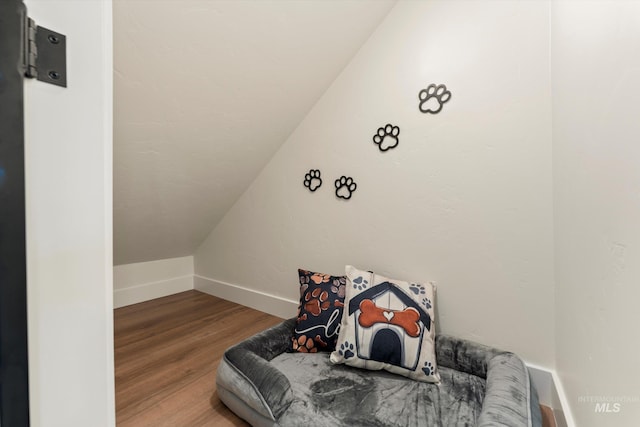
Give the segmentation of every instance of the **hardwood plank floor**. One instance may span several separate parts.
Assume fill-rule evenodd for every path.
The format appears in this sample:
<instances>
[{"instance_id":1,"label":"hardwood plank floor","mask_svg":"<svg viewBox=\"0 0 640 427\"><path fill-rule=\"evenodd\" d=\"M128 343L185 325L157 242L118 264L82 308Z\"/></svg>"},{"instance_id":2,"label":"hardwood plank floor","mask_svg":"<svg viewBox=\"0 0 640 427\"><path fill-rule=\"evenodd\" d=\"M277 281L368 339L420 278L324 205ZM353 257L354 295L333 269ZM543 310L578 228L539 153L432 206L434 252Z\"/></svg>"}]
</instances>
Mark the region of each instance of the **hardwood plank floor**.
<instances>
[{"instance_id":1,"label":"hardwood plank floor","mask_svg":"<svg viewBox=\"0 0 640 427\"><path fill-rule=\"evenodd\" d=\"M247 426L245 422L237 417L224 406L215 395L215 373L224 351L232 345L268 327L279 323L282 319L196 291L188 291L182 293L114 310L115 350L116 417L118 427L168 426L175 427L219 426Z\"/></svg>"},{"instance_id":2,"label":"hardwood plank floor","mask_svg":"<svg viewBox=\"0 0 640 427\"><path fill-rule=\"evenodd\" d=\"M216 394L215 373L224 351L232 345L262 330L279 323L282 319L196 291L189 291L114 310L115 352L116 417L118 427L129 427L164 426L168 427L231 426L249 426L221 403ZM543 406L543 427L556 427L551 408Z\"/></svg>"}]
</instances>

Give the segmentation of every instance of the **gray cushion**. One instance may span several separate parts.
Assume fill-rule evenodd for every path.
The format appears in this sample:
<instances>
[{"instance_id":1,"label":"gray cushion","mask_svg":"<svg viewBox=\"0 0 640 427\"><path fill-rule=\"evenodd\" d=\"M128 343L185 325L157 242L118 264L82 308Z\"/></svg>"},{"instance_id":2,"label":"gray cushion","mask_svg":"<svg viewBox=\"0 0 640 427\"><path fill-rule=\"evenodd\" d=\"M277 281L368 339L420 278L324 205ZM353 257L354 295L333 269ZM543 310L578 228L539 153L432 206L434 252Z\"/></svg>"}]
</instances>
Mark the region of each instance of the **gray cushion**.
<instances>
[{"instance_id":1,"label":"gray cushion","mask_svg":"<svg viewBox=\"0 0 640 427\"><path fill-rule=\"evenodd\" d=\"M524 364L516 355L445 335L437 336L436 353L442 381L440 385L418 382L382 371L368 371L341 365L332 365L325 354L284 353L292 332L294 319L290 319L235 346L227 351L218 371L217 381L219 398L231 409L254 426L294 426L305 425L328 426L482 426L537 427L541 425L541 417L536 394Z\"/></svg>"},{"instance_id":2,"label":"gray cushion","mask_svg":"<svg viewBox=\"0 0 640 427\"><path fill-rule=\"evenodd\" d=\"M485 390L485 380L473 375L447 368L441 368L442 381L440 386L413 380L384 371L371 371L340 365L334 365L323 354L305 355L287 353L280 355L270 362L288 377L291 383L294 397L290 405L280 418L280 425L313 425L384 426L397 425L398 420L402 420L401 425L412 426L426 425L424 420L438 420L432 426L474 426L480 414Z\"/></svg>"}]
</instances>

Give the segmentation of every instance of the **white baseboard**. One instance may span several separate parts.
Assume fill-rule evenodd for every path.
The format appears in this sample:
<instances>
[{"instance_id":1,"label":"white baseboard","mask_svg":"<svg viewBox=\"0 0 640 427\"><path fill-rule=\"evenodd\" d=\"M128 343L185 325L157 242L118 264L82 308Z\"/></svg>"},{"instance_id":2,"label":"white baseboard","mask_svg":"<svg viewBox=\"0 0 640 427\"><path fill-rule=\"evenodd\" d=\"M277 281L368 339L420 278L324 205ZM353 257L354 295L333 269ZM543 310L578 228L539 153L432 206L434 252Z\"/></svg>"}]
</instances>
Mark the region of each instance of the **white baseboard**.
<instances>
[{"instance_id":1,"label":"white baseboard","mask_svg":"<svg viewBox=\"0 0 640 427\"><path fill-rule=\"evenodd\" d=\"M217 280L212 279L195 274L194 279L194 289L230 301L285 319L293 317L297 314L298 301L291 300Z\"/></svg>"},{"instance_id":2,"label":"white baseboard","mask_svg":"<svg viewBox=\"0 0 640 427\"><path fill-rule=\"evenodd\" d=\"M531 380L537 391L540 404L553 408L554 401L553 397L554 385L552 372L544 368L530 364L526 364L530 375Z\"/></svg>"},{"instance_id":3,"label":"white baseboard","mask_svg":"<svg viewBox=\"0 0 640 427\"><path fill-rule=\"evenodd\" d=\"M555 393L553 397L555 405L551 406L554 410L558 427L575 427L575 423L570 408L563 386L557 373L552 371L553 381L555 386L554 391Z\"/></svg>"},{"instance_id":4,"label":"white baseboard","mask_svg":"<svg viewBox=\"0 0 640 427\"><path fill-rule=\"evenodd\" d=\"M114 290L114 308L118 308L182 292L194 289L193 280L193 275L178 277L156 282L138 285L126 288Z\"/></svg>"},{"instance_id":5,"label":"white baseboard","mask_svg":"<svg viewBox=\"0 0 640 427\"><path fill-rule=\"evenodd\" d=\"M114 266L114 308L117 308L158 298L193 289L193 256L183 257Z\"/></svg>"},{"instance_id":6,"label":"white baseboard","mask_svg":"<svg viewBox=\"0 0 640 427\"><path fill-rule=\"evenodd\" d=\"M530 377L538 393L540 404L550 407L553 410L556 421L558 427L575 427L570 411L568 409L568 403L564 394L563 388L555 371L549 370L538 366L527 364Z\"/></svg>"}]
</instances>

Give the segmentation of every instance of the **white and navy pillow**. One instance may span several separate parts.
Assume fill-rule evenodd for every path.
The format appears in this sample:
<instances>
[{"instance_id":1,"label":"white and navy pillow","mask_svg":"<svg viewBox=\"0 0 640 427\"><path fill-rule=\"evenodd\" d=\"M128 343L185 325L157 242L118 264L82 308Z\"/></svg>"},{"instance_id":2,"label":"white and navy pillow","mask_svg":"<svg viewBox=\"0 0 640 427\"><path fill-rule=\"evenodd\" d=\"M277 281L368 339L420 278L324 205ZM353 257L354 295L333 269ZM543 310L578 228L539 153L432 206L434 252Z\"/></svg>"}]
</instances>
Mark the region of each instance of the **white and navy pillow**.
<instances>
[{"instance_id":1,"label":"white and navy pillow","mask_svg":"<svg viewBox=\"0 0 640 427\"><path fill-rule=\"evenodd\" d=\"M373 370L385 370L417 380L426 382L439 383L440 379L437 369L435 354L434 296L436 287L432 282L420 283L395 280L374 273L359 270L352 266L346 266L347 281L344 308L336 349L332 353L329 360L336 364L343 363L350 366Z\"/></svg>"}]
</instances>

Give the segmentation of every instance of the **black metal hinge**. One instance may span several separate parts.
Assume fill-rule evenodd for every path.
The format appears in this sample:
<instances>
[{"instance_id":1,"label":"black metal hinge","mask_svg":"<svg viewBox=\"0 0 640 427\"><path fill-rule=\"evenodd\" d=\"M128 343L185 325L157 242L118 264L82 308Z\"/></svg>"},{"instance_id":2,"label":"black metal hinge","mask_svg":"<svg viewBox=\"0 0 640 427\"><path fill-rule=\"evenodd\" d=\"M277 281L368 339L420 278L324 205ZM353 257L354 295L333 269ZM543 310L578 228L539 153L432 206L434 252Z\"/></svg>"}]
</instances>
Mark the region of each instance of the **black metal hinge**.
<instances>
[{"instance_id":1,"label":"black metal hinge","mask_svg":"<svg viewBox=\"0 0 640 427\"><path fill-rule=\"evenodd\" d=\"M36 78L41 81L63 87L67 87L66 53L66 36L35 24L34 20L28 17L25 9L23 12L23 58L24 76L31 78Z\"/></svg>"}]
</instances>

